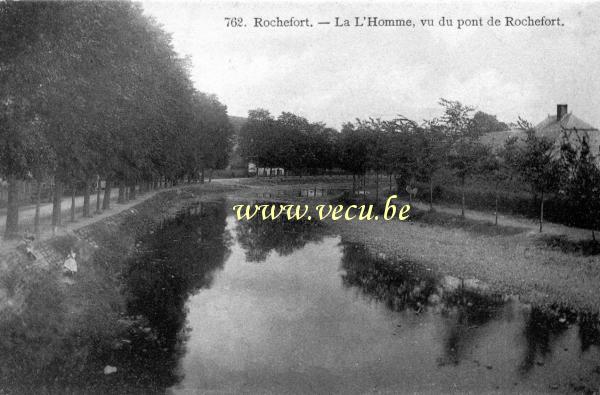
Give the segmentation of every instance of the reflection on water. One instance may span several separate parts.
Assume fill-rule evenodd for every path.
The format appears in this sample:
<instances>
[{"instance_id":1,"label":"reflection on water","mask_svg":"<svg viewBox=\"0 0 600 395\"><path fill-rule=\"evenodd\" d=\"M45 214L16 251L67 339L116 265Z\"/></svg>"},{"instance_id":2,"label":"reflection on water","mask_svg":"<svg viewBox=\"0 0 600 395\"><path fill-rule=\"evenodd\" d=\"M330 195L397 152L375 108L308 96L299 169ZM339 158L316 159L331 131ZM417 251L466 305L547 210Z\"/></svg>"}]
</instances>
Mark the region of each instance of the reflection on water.
<instances>
[{"instance_id":1,"label":"reflection on water","mask_svg":"<svg viewBox=\"0 0 600 395\"><path fill-rule=\"evenodd\" d=\"M351 287L357 287L369 298L373 298L381 302L389 309L398 313L409 308L418 315L427 308L444 318L446 326L443 341L444 354L438 360L438 364L458 364L464 356L463 353L473 341L473 337L477 335L478 331L472 330L484 325L500 315L504 302L502 295L486 293L469 283L449 276L440 279L421 266L412 264L411 262L395 263L372 257L364 247L354 243L345 243L343 247L342 267L347 271L342 277L344 285Z\"/></svg>"},{"instance_id":2,"label":"reflection on water","mask_svg":"<svg viewBox=\"0 0 600 395\"><path fill-rule=\"evenodd\" d=\"M124 276L129 315L135 317L144 317L137 334L131 349L139 361L143 361L142 371L137 371L135 375L137 382L142 377L151 381L155 388L164 388L175 383L178 379L176 369L186 317L185 304L190 294L211 286L214 270L222 268L229 251L230 235L225 230L226 213L224 202L214 204L203 204L196 209L190 209L165 223L154 232L146 236L137 243L139 253L133 257ZM139 368L139 364L136 360L136 365L125 366L133 372ZM115 364L119 364L121 356L119 352L113 358Z\"/></svg>"},{"instance_id":3,"label":"reflection on water","mask_svg":"<svg viewBox=\"0 0 600 395\"><path fill-rule=\"evenodd\" d=\"M537 309L512 298L490 292L485 285L475 280L440 276L412 262L395 262L372 256L363 246L343 242L306 224L282 222L238 222L229 217L227 226L236 236L224 268L216 274L212 287L193 296L188 303L189 338L179 366L183 380L170 390L175 393L215 391L220 392L275 393L358 393L384 391L400 392L497 391L575 391L592 388L599 383L598 317L559 309ZM260 260L262 265L247 265Z\"/></svg>"},{"instance_id":4,"label":"reflection on water","mask_svg":"<svg viewBox=\"0 0 600 395\"><path fill-rule=\"evenodd\" d=\"M177 339L177 335L183 326L185 319L183 306L188 296L202 288L210 286L214 270L222 267L228 251L229 240L228 233L224 232L226 215L223 205L209 205L204 204L201 213L194 215L181 215L168 222L153 233L138 242L140 254L136 255L129 265L125 277L128 296L128 312L133 315L142 315L148 319L150 325L157 333L159 343L172 348Z\"/></svg>"},{"instance_id":5,"label":"reflection on water","mask_svg":"<svg viewBox=\"0 0 600 395\"><path fill-rule=\"evenodd\" d=\"M600 323L598 315L586 313L578 313L573 310L554 307L542 309L523 305L502 295L488 292L485 286L475 281L461 280L448 276L439 278L421 266L405 262L392 262L374 257L362 246L346 242L343 246L342 267L347 271L342 277L345 285L349 287L358 287L366 298L376 300L384 304L390 310L400 312L409 308L418 314L425 310L444 317L443 355L439 360L440 364L458 364L470 354L463 352L469 349L482 328L489 324L496 325L502 320L512 322L516 319L521 319L523 326L522 336L525 340L525 346L518 365L518 372L524 376L536 366L543 366L545 360L550 358L553 350L559 349L564 336L576 327L578 331L580 347L579 352L584 354L591 346L600 344ZM522 314L515 318L515 309Z\"/></svg>"},{"instance_id":6,"label":"reflection on water","mask_svg":"<svg viewBox=\"0 0 600 395\"><path fill-rule=\"evenodd\" d=\"M271 251L273 251L282 256L286 256L298 249L303 248L309 241L316 241L322 238L324 229L319 222L303 221L289 221L281 217L273 221L263 221L260 217L255 217L251 220L238 222L236 227L237 241L244 249L246 253L246 260L249 262L262 262L267 258ZM267 204L262 201L255 204Z\"/></svg>"}]
</instances>

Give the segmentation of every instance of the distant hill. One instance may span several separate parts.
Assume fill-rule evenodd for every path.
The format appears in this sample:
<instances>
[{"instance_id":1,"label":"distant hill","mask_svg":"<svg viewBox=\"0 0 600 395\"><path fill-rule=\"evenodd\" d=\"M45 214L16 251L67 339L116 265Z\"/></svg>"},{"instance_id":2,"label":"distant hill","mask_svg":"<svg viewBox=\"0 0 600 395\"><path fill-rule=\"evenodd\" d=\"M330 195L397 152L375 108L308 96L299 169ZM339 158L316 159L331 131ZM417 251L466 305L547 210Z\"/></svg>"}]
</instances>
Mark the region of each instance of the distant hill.
<instances>
[{"instance_id":1,"label":"distant hill","mask_svg":"<svg viewBox=\"0 0 600 395\"><path fill-rule=\"evenodd\" d=\"M506 141L513 137L517 136L519 139L523 139L527 136L524 130L517 127L514 127L509 130L503 131L489 132L481 136L480 141L484 144L494 149L499 149L503 147Z\"/></svg>"}]
</instances>

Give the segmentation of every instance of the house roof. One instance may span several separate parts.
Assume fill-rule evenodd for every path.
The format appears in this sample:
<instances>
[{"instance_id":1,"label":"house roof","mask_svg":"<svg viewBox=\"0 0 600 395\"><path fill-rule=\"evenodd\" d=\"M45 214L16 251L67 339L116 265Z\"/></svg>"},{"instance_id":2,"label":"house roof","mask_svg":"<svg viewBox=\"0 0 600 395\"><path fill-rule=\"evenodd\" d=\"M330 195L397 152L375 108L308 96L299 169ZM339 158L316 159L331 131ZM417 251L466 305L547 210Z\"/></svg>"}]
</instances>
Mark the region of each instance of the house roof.
<instances>
[{"instance_id":1,"label":"house roof","mask_svg":"<svg viewBox=\"0 0 600 395\"><path fill-rule=\"evenodd\" d=\"M581 136L587 136L590 146L595 148L600 147L600 130L573 115L572 113L568 113L559 121L556 120L556 116L549 116L533 128L536 130L536 135L546 137L554 141L562 141L563 131L569 131L576 132ZM507 140L513 136L517 136L521 139L525 138L526 134L524 130L518 128L514 128L508 131L496 132L487 133L481 137L481 142L491 147L496 148L502 147ZM570 139L574 134L568 133Z\"/></svg>"},{"instance_id":2,"label":"house roof","mask_svg":"<svg viewBox=\"0 0 600 395\"><path fill-rule=\"evenodd\" d=\"M578 118L571 113L568 113L558 121L556 115L550 115L544 120L535 126L536 134L554 139L559 138L564 130L578 131L583 132L598 132L600 131L596 128Z\"/></svg>"}]
</instances>

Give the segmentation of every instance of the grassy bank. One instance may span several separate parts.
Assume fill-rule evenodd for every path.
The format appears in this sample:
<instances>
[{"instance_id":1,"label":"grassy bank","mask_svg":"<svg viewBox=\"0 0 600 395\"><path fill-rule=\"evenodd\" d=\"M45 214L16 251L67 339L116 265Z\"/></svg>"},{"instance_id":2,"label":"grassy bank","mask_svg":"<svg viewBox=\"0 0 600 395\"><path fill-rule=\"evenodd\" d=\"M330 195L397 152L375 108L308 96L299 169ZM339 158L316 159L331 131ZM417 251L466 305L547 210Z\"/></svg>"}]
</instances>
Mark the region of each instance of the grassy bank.
<instances>
[{"instance_id":1,"label":"grassy bank","mask_svg":"<svg viewBox=\"0 0 600 395\"><path fill-rule=\"evenodd\" d=\"M364 221L346 221L328 222L330 226L346 240L365 244L372 253L383 253L391 257L411 259L439 273L465 278L475 278L489 284L495 292L518 294L526 301L541 305L566 305L593 311L600 311L600 295L597 291L600 283L600 267L596 259L589 256L566 253L559 249L549 248L540 244L536 234L503 232L497 235L476 233L465 227L443 226L444 220L437 220L441 225L422 222L418 220L405 222L395 221L368 222Z\"/></svg>"},{"instance_id":2,"label":"grassy bank","mask_svg":"<svg viewBox=\"0 0 600 395\"><path fill-rule=\"evenodd\" d=\"M138 240L144 235L151 233L184 207L199 201L212 199L233 188L214 185L206 185L162 192L129 209L80 229L71 234L56 237L47 241L38 252L44 255L37 261L30 261L22 254L15 252L2 258L0 293L0 330L3 335L0 342L0 387L18 392L44 392L63 391L71 380L76 384L85 380L93 388L102 389L104 384L102 371L111 354L123 351L123 338L144 341L153 336L145 317L127 317L127 299L123 287L123 275L133 254L138 253ZM72 250L77 253L78 271L72 278L61 273L64 257ZM136 378L142 387L151 388L160 378L141 376ZM52 388L52 377L60 378L60 387ZM120 358L137 358L126 353ZM150 347L139 348L150 351ZM127 372L133 376L137 372Z\"/></svg>"}]
</instances>

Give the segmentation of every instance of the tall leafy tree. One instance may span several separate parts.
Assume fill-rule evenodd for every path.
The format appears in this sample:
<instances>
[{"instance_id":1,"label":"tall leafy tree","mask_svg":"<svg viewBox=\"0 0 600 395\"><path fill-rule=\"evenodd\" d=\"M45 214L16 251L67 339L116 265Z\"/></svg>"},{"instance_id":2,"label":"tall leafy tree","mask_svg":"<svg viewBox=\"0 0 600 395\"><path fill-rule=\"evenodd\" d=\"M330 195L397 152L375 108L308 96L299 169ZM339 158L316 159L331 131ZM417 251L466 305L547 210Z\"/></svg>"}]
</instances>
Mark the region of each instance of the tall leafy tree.
<instances>
[{"instance_id":1,"label":"tall leafy tree","mask_svg":"<svg viewBox=\"0 0 600 395\"><path fill-rule=\"evenodd\" d=\"M496 116L481 111L477 111L473 116L472 121L472 127L480 133L484 134L492 132L505 131L509 129L507 124L498 120Z\"/></svg>"},{"instance_id":2,"label":"tall leafy tree","mask_svg":"<svg viewBox=\"0 0 600 395\"><path fill-rule=\"evenodd\" d=\"M421 126L417 130L415 151L417 152L417 173L421 179L429 184L429 208L433 211L433 186L434 176L446 163L447 148L446 137L442 128L438 120L434 119L426 122Z\"/></svg>"},{"instance_id":3,"label":"tall leafy tree","mask_svg":"<svg viewBox=\"0 0 600 395\"><path fill-rule=\"evenodd\" d=\"M539 231L542 232L543 228L544 212L544 205L547 194L558 189L564 169L561 165L557 157L555 142L548 138L536 135L535 130L531 124L525 120L519 118L519 126L526 131L526 137L523 144L519 145L515 160L511 164L514 170L520 177L524 181L530 185L534 194L540 197Z\"/></svg>"},{"instance_id":4,"label":"tall leafy tree","mask_svg":"<svg viewBox=\"0 0 600 395\"><path fill-rule=\"evenodd\" d=\"M599 212L600 214L600 170L597 165L597 158L591 153L587 136L578 136L576 145L571 139L565 138L561 148L561 159L566 170L563 174L564 178L563 187L567 200L569 209L574 223L578 225L592 230L592 239L595 240L595 231L600 225Z\"/></svg>"},{"instance_id":5,"label":"tall leafy tree","mask_svg":"<svg viewBox=\"0 0 600 395\"><path fill-rule=\"evenodd\" d=\"M372 143L372 136L366 128L359 124L355 125L351 123L347 123L343 125L339 142L340 146L339 151L341 168L353 175L353 193L356 189L356 175L365 175L369 167L370 151L370 147Z\"/></svg>"},{"instance_id":6,"label":"tall leafy tree","mask_svg":"<svg viewBox=\"0 0 600 395\"><path fill-rule=\"evenodd\" d=\"M465 188L466 180L481 171L485 165L486 159L490 154L488 147L479 142L479 138L485 131L477 127L471 114L474 109L457 101L451 101L444 99L440 99L440 105L444 108L443 121L443 127L449 143L448 148L448 165L460 182L461 192L461 215L465 217Z\"/></svg>"}]
</instances>

